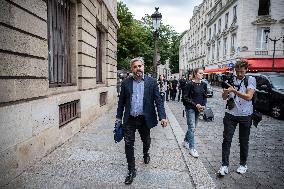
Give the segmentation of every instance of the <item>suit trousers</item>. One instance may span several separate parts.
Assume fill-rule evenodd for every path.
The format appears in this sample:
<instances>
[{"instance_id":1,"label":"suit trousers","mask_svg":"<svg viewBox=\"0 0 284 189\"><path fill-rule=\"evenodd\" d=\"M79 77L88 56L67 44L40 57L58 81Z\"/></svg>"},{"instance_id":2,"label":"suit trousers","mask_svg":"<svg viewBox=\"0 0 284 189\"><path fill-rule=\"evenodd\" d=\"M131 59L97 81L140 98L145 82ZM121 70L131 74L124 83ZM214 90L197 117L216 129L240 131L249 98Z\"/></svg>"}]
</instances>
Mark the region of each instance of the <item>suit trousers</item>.
<instances>
[{"instance_id":1,"label":"suit trousers","mask_svg":"<svg viewBox=\"0 0 284 189\"><path fill-rule=\"evenodd\" d=\"M229 161L230 149L233 136L237 125L239 124L239 133L240 153L240 165L246 165L247 157L248 157L249 141L250 130L252 122L251 120L251 116L234 116L228 113L225 113L225 115L223 119L224 127L223 135L222 152L222 165L225 166L229 166Z\"/></svg>"},{"instance_id":2,"label":"suit trousers","mask_svg":"<svg viewBox=\"0 0 284 189\"><path fill-rule=\"evenodd\" d=\"M134 151L135 133L137 129L139 133L143 144L143 154L147 154L149 150L151 142L150 133L150 128L148 128L146 124L145 117L140 115L141 116L134 117L130 115L127 122L123 127L124 131L125 151L127 161L128 165L128 170L130 171L135 169L135 162Z\"/></svg>"}]
</instances>

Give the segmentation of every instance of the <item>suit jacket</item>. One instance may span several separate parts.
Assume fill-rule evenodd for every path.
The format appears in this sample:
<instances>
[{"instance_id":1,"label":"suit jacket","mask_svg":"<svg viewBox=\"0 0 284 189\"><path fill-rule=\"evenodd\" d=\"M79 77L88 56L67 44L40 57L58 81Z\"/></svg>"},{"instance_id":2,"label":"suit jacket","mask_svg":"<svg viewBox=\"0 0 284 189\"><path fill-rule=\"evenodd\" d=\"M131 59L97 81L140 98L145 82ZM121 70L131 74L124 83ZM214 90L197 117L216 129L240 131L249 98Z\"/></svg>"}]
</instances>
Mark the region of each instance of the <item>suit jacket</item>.
<instances>
[{"instance_id":1,"label":"suit jacket","mask_svg":"<svg viewBox=\"0 0 284 189\"><path fill-rule=\"evenodd\" d=\"M154 79L145 75L144 78L144 87L143 108L143 115L145 116L145 120L148 127L151 128L155 127L158 123L155 105L156 105L159 118L159 120L164 119L166 119L166 115L164 107L164 103L160 95L157 81ZM123 123L127 123L130 114L131 108L131 104L133 89L133 78L131 77L123 81L121 85L121 90L119 98L116 118L121 119L122 119L123 116Z\"/></svg>"}]
</instances>

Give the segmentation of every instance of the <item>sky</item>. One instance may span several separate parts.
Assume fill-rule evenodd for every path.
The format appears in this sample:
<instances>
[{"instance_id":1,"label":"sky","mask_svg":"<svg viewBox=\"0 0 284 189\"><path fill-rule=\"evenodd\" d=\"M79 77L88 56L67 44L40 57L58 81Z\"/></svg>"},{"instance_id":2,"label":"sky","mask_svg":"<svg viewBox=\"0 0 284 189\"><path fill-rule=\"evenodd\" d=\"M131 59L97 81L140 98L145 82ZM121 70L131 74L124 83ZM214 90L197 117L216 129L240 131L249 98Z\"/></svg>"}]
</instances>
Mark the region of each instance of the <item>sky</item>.
<instances>
[{"instance_id":1,"label":"sky","mask_svg":"<svg viewBox=\"0 0 284 189\"><path fill-rule=\"evenodd\" d=\"M135 19L139 20L147 14L152 15L155 11L155 7L159 7L159 11L162 15L162 20L163 24L172 26L176 32L181 33L184 31L189 29L189 21L193 13L193 8L201 3L202 3L203 0L117 0L124 2L127 6L132 14L133 14Z\"/></svg>"}]
</instances>

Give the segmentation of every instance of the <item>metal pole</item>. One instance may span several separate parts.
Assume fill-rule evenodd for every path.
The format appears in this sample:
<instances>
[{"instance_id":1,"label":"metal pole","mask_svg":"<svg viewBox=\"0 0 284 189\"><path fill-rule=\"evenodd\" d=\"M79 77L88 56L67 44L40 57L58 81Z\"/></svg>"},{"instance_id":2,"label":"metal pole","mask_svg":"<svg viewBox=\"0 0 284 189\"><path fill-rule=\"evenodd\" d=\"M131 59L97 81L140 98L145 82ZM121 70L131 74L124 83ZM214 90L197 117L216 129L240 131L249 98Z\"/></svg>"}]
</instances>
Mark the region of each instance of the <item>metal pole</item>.
<instances>
[{"instance_id":1,"label":"metal pole","mask_svg":"<svg viewBox=\"0 0 284 189\"><path fill-rule=\"evenodd\" d=\"M153 35L154 39L154 46L153 61L153 77L156 78L157 78L157 31L158 30L154 31Z\"/></svg>"},{"instance_id":2,"label":"metal pole","mask_svg":"<svg viewBox=\"0 0 284 189\"><path fill-rule=\"evenodd\" d=\"M274 72L275 56L275 48L277 40L275 40L277 39L273 40L274 44L273 55L273 59L272 68L272 72Z\"/></svg>"}]
</instances>

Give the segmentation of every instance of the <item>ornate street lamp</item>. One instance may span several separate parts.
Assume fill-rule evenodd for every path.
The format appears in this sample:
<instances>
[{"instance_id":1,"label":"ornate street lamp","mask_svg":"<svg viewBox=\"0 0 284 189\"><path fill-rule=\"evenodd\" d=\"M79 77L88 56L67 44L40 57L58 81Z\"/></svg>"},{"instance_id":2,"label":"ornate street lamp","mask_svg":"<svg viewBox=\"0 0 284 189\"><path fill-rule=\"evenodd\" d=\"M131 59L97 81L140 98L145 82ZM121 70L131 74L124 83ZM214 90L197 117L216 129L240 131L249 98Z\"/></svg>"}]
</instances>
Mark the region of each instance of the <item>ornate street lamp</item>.
<instances>
[{"instance_id":1,"label":"ornate street lamp","mask_svg":"<svg viewBox=\"0 0 284 189\"><path fill-rule=\"evenodd\" d=\"M157 48L157 42L159 34L160 23L162 18L162 14L158 12L159 7L155 7L155 9L156 11L151 15L153 27L154 29L153 34L154 42L153 59L153 76L157 78Z\"/></svg>"},{"instance_id":2,"label":"ornate street lamp","mask_svg":"<svg viewBox=\"0 0 284 189\"><path fill-rule=\"evenodd\" d=\"M276 38L275 36L275 39L273 39L269 37L268 36L270 32L270 28L265 28L264 32L266 36L266 43L268 43L268 38L271 42L272 40L274 44L273 49L273 58L272 67L272 71L274 71L275 67L275 50L276 42L280 40L282 38L283 38L282 42L284 43L284 37Z\"/></svg>"}]
</instances>

